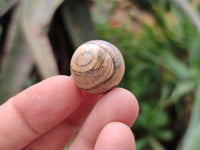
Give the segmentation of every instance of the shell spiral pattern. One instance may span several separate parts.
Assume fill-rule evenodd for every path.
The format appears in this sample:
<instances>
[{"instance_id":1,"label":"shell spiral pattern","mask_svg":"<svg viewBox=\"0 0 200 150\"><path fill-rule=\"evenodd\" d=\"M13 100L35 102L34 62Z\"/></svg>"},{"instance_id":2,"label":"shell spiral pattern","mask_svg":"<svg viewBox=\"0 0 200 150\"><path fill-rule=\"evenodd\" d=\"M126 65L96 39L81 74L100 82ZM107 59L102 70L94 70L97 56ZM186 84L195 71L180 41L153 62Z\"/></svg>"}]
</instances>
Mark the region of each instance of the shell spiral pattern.
<instances>
[{"instance_id":1,"label":"shell spiral pattern","mask_svg":"<svg viewBox=\"0 0 200 150\"><path fill-rule=\"evenodd\" d=\"M125 68L123 58L119 50L112 44L108 42L101 40L93 40L88 42L87 42L82 45L77 49L73 55L71 60L70 69L72 76L76 83L81 89L93 94L104 93L117 86L121 80L123 76Z\"/></svg>"}]
</instances>

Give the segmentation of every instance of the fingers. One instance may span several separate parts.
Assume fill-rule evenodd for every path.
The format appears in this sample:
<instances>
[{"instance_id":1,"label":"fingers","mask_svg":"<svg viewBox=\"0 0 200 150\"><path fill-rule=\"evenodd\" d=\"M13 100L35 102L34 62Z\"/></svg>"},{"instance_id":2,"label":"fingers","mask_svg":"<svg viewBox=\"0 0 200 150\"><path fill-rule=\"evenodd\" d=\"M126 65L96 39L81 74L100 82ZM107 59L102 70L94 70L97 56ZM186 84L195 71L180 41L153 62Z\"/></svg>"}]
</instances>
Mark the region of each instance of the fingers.
<instances>
[{"instance_id":1,"label":"fingers","mask_svg":"<svg viewBox=\"0 0 200 150\"><path fill-rule=\"evenodd\" d=\"M68 117L68 118L55 128L51 130L47 133L43 135L35 140L33 142L23 149L24 150L36 149L37 150L47 150L45 149L52 150L60 150L64 148L66 144L66 143L70 142L71 139L78 130L80 127L80 126L85 119L88 115L91 110L96 103L100 96L101 95L94 95L83 92L82 96L83 98L79 107L74 111L72 115Z\"/></svg>"},{"instance_id":2,"label":"fingers","mask_svg":"<svg viewBox=\"0 0 200 150\"><path fill-rule=\"evenodd\" d=\"M48 79L24 91L16 96L12 98L6 103L0 107L0 149L12 150L13 149L20 149L37 137L58 125L73 113L77 109L81 102L82 98L81 91L77 88L75 84L71 78L66 76L57 76Z\"/></svg>"},{"instance_id":3,"label":"fingers","mask_svg":"<svg viewBox=\"0 0 200 150\"><path fill-rule=\"evenodd\" d=\"M62 149L65 145L65 144L69 142L70 138L79 128L79 127L82 122L87 116L93 107L96 103L96 102L101 96L92 95L84 93L83 95L83 99L80 105L74 113L57 127L53 129L33 142L27 147L26 146L25 150L34 149L39 149L57 150ZM114 91L113 96L116 92L122 96L127 94L130 95L130 99L134 101L136 109L136 113L132 114L131 115L130 119L129 124L133 124L131 123L134 119L135 121L135 116L137 116L137 110L138 112L137 103L132 94L131 94L125 90L121 89L110 91L112 92ZM123 100L122 103L124 103L123 101L127 101L126 100L127 96L125 96ZM91 113L95 112L97 107L95 107ZM101 108L103 111L104 107L103 109L104 105L98 106L103 108ZM107 101L111 101L109 100L111 99L107 98L104 103ZM126 105L129 105L129 99L126 103ZM101 101L105 98L103 97L99 100ZM96 127L96 122L92 125ZM115 107L115 105L111 105L111 107ZM120 94L120 92L123 93L125 92L125 94ZM116 106L121 107L121 104ZM130 108L134 110L134 107ZM131 114L133 112L131 110L130 112ZM76 143L77 145L78 147L79 143ZM129 107L128 110L126 107L125 111L126 109L129 111ZM75 149L78 150L77 146ZM114 98L113 98L115 101L115 95ZM105 105L109 105L108 103Z\"/></svg>"},{"instance_id":4,"label":"fingers","mask_svg":"<svg viewBox=\"0 0 200 150\"><path fill-rule=\"evenodd\" d=\"M63 147L64 143L71 138L90 112L93 107L100 96L83 93L77 88L72 79L72 78L64 76L58 76L46 80L28 89L12 98L6 103L0 107L0 123L0 149L20 149L40 136L42 136L39 139L34 141L31 145L36 147L45 143L51 142L50 146L60 145L54 149ZM94 109L83 126L74 143L80 144L77 148L72 145L71 149L76 149L79 147L81 149L93 149L98 135L103 127L109 122L114 121L120 121L125 123L130 126L136 118L138 111L138 105L135 99L131 93L122 89L116 89L103 96ZM49 137L53 139L59 138L53 142ZM92 131L87 132L88 128ZM61 140L62 136L65 140Z\"/></svg>"},{"instance_id":5,"label":"fingers","mask_svg":"<svg viewBox=\"0 0 200 150\"><path fill-rule=\"evenodd\" d=\"M124 123L129 126L131 126L136 119L139 109L137 101L133 95L128 91L127 90L118 88L111 91L104 96L99 100L94 108L83 125L76 138L70 147L69 150L90 150L94 149L94 146L96 142L98 136L103 127L110 122L114 122L115 121Z\"/></svg>"},{"instance_id":6,"label":"fingers","mask_svg":"<svg viewBox=\"0 0 200 150\"><path fill-rule=\"evenodd\" d=\"M77 131L78 127L70 124L66 121L65 121L59 125L55 128L51 130L47 133L38 138L31 143L22 150L59 150L64 149L64 148L69 141L70 141L72 137Z\"/></svg>"},{"instance_id":7,"label":"fingers","mask_svg":"<svg viewBox=\"0 0 200 150\"><path fill-rule=\"evenodd\" d=\"M122 123L118 122L112 122L105 126L100 133L100 134L98 137L94 150L135 150L135 141L132 132L128 126Z\"/></svg>"}]
</instances>

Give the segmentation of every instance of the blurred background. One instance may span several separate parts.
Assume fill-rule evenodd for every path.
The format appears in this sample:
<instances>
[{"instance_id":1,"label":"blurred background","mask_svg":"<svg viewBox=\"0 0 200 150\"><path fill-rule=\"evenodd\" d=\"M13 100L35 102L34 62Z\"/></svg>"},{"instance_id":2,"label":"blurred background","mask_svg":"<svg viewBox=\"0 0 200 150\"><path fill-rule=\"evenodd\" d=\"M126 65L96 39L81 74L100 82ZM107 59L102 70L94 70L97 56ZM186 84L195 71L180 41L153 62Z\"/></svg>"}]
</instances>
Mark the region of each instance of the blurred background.
<instances>
[{"instance_id":1,"label":"blurred background","mask_svg":"<svg viewBox=\"0 0 200 150\"><path fill-rule=\"evenodd\" d=\"M136 139L137 150L200 150L200 38L200 0L88 0L4 0L0 0L0 105L10 97L30 86L48 77L58 74L70 75L69 66L71 56L77 47L88 40L97 39L107 40L117 46L121 51L124 57L126 65L126 70L124 78L120 85L134 93L138 100L140 105L140 113L138 118L132 129Z\"/></svg>"}]
</instances>

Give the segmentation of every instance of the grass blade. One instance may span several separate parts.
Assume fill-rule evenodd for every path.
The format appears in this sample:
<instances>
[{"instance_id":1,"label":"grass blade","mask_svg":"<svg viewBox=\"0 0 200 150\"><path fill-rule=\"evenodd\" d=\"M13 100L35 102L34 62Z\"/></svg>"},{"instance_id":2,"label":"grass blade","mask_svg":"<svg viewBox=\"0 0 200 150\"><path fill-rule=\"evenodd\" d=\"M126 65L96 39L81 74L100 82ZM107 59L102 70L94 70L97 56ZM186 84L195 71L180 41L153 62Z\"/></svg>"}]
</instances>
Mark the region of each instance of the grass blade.
<instances>
[{"instance_id":1,"label":"grass blade","mask_svg":"<svg viewBox=\"0 0 200 150\"><path fill-rule=\"evenodd\" d=\"M28 49L27 44L25 41L24 37L23 37L21 28L19 26L19 14L20 16L18 9L13 13L15 14L9 28L9 32L7 38L7 42L5 48L5 53L6 53L3 60L2 70L0 76L0 82L1 80L0 89L0 104L2 103L10 97L14 95L20 91L24 85L24 83L28 77L33 65L33 61L32 57L30 53L27 49Z\"/></svg>"},{"instance_id":2,"label":"grass blade","mask_svg":"<svg viewBox=\"0 0 200 150\"><path fill-rule=\"evenodd\" d=\"M52 1L46 0L36 0L32 1L28 0L25 0L21 2L22 26L24 30L24 34L30 47L30 50L33 56L35 62L37 66L42 77L43 78L45 78L58 74L58 71L56 62L49 40L47 36L44 32L45 27L49 24L52 17L55 11L60 4L61 4L62 0L50 0Z\"/></svg>"}]
</instances>

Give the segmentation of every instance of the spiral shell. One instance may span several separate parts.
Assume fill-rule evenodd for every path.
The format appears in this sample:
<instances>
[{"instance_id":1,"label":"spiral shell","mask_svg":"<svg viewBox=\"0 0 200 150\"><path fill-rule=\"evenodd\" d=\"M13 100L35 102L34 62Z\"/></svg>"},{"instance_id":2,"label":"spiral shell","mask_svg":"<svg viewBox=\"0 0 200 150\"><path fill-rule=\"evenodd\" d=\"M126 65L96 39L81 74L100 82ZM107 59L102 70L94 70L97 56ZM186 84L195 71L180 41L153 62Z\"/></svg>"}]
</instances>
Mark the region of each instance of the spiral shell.
<instances>
[{"instance_id":1,"label":"spiral shell","mask_svg":"<svg viewBox=\"0 0 200 150\"><path fill-rule=\"evenodd\" d=\"M108 42L101 40L93 40L85 43L78 48L73 55L71 61L70 68L72 76L76 83L81 89L93 94L104 93L117 86L121 80L123 76L125 68L123 58L119 50L112 44Z\"/></svg>"}]
</instances>

